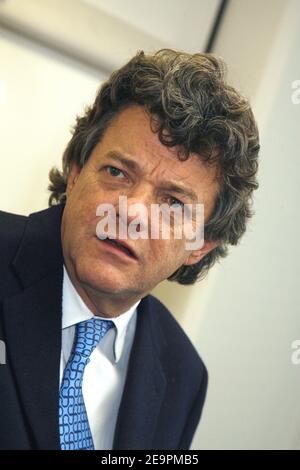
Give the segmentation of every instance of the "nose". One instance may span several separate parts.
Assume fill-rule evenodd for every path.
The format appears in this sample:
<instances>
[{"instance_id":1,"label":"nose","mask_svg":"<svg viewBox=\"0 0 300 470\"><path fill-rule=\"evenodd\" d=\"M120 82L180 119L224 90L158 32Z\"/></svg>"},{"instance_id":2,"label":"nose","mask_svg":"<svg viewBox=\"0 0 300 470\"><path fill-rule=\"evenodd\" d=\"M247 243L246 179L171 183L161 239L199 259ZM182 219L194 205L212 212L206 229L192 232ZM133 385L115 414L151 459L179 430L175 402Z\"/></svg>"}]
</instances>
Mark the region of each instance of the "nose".
<instances>
[{"instance_id":1,"label":"nose","mask_svg":"<svg viewBox=\"0 0 300 470\"><path fill-rule=\"evenodd\" d=\"M145 188L141 188L124 196L120 196L119 198L118 215L120 219L120 223L126 228L131 227L134 231L139 232L143 232L148 233L149 222L149 218L151 213L151 204L153 201L153 197L150 191Z\"/></svg>"}]
</instances>

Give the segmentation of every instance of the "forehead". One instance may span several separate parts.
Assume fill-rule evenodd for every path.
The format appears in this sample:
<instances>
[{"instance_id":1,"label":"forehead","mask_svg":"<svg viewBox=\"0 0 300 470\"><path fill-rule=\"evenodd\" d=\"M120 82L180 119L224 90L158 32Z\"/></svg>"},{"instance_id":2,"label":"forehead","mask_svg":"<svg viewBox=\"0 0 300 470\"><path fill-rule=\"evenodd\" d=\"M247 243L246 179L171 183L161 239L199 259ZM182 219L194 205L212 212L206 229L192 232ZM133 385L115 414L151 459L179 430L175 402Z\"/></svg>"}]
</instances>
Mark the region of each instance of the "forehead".
<instances>
[{"instance_id":1,"label":"forehead","mask_svg":"<svg viewBox=\"0 0 300 470\"><path fill-rule=\"evenodd\" d=\"M121 111L114 119L93 151L91 158L95 158L100 162L110 151L115 151L138 163L139 166L145 175L157 181L161 179L165 180L181 182L192 187L198 194L200 199L204 199L204 193L210 192L212 194L218 191L217 172L216 167L209 166L202 161L199 155L195 154L190 154L189 158L183 161L178 158L178 149L175 147L167 147L160 142L157 133L153 132L153 126L151 129L151 119L144 107L137 105L132 105Z\"/></svg>"}]
</instances>

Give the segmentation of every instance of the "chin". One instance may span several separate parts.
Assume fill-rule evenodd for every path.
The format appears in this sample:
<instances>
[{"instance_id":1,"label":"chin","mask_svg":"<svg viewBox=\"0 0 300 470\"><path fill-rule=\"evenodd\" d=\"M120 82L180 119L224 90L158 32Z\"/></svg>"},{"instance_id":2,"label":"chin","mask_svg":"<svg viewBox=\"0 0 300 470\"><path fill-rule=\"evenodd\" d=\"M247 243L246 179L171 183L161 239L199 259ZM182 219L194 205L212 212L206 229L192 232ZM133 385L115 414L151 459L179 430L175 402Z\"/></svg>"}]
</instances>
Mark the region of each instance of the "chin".
<instances>
[{"instance_id":1,"label":"chin","mask_svg":"<svg viewBox=\"0 0 300 470\"><path fill-rule=\"evenodd\" d=\"M90 288L97 290L104 293L120 293L129 290L128 277L118 269L103 262L94 260L96 259L89 260L86 258L76 263L76 275L79 282Z\"/></svg>"}]
</instances>

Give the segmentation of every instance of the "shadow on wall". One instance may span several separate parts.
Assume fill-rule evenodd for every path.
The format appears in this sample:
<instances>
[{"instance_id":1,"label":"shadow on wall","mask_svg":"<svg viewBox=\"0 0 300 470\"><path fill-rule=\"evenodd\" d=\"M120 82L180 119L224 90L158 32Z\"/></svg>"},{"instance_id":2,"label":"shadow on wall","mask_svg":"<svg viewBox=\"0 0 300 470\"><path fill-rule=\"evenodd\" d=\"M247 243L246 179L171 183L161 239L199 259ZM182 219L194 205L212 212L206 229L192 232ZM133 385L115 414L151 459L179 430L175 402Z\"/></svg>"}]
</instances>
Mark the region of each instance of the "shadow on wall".
<instances>
[{"instance_id":1,"label":"shadow on wall","mask_svg":"<svg viewBox=\"0 0 300 470\"><path fill-rule=\"evenodd\" d=\"M200 301L201 294L205 287L205 283L206 282L202 281L191 286L187 286L181 285L175 282L171 282L166 280L161 283L153 290L152 294L158 298L172 313L175 317L181 324L184 318L188 313L188 306L196 294Z\"/></svg>"}]
</instances>

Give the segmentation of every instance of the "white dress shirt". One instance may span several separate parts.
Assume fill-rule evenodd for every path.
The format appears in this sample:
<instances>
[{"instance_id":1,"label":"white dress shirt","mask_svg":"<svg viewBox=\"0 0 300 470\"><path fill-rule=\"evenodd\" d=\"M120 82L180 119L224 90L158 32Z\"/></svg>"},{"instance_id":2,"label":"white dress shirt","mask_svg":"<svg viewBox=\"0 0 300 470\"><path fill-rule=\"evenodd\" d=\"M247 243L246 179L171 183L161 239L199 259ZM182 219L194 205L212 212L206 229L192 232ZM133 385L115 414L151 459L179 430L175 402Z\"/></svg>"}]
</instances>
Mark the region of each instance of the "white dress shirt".
<instances>
[{"instance_id":1,"label":"white dress shirt","mask_svg":"<svg viewBox=\"0 0 300 470\"><path fill-rule=\"evenodd\" d=\"M126 312L115 318L110 318L116 327L110 329L102 339L91 355L90 360L85 369L83 379L83 395L95 448L97 450L105 449L112 450L115 427L120 403L127 373L128 361L136 328L137 302ZM94 317L93 313L87 307L75 289L64 266L62 310L62 345L60 365L60 384L63 376L63 372L70 355L75 335L75 325L80 322ZM109 318L98 317L106 320Z\"/></svg>"}]
</instances>

